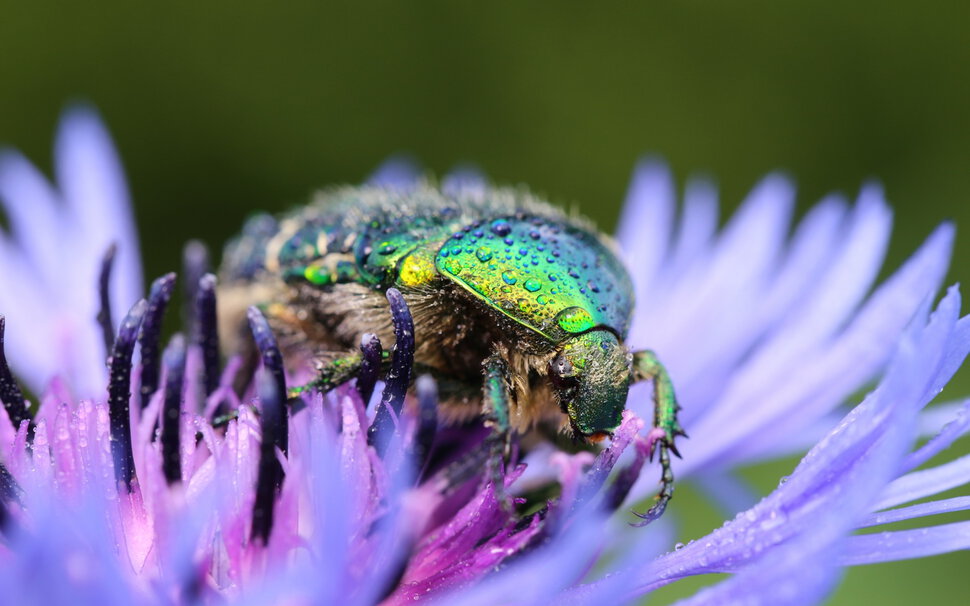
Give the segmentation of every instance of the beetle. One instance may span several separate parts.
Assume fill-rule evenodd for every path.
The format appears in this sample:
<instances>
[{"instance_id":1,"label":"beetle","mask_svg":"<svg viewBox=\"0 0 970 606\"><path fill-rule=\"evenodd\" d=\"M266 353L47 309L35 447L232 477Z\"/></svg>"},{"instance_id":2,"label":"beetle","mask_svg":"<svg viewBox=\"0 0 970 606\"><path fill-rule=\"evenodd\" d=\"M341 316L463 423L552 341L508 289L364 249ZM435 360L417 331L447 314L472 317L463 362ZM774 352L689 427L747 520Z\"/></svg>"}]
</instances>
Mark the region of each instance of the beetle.
<instances>
[{"instance_id":1,"label":"beetle","mask_svg":"<svg viewBox=\"0 0 970 606\"><path fill-rule=\"evenodd\" d=\"M492 187L442 188L425 182L407 191L378 186L340 187L322 192L309 204L277 219L267 214L254 215L225 250L219 277L219 316L223 334L231 334L246 306L256 304L264 311L288 360L315 360L315 378L305 387L325 392L354 377L363 363L356 347L364 334L373 333L385 344L395 340L385 292L392 287L401 293L414 318L415 369L435 376L440 389L439 418L449 424L482 417L491 428L489 459L504 457L512 436L548 424L578 440L594 445L611 435L621 422L631 382L653 381L654 413L650 455L659 449L663 485L653 510L659 516L673 492L669 453L679 456L674 438L686 435L677 420L678 407L669 376L653 351L632 352L624 345L633 309L633 286L611 240L582 218L571 216L522 189Z\"/></svg>"}]
</instances>

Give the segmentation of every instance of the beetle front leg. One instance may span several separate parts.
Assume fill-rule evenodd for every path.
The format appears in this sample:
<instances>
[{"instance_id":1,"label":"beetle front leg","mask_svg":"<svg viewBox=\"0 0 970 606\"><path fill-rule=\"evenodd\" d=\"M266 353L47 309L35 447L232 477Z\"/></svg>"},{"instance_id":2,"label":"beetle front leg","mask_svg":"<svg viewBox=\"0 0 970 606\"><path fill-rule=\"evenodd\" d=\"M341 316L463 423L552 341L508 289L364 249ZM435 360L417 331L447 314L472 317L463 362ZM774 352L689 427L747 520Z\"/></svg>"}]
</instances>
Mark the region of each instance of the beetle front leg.
<instances>
[{"instance_id":1,"label":"beetle front leg","mask_svg":"<svg viewBox=\"0 0 970 606\"><path fill-rule=\"evenodd\" d=\"M504 473L505 461L510 452L512 435L510 417L510 393L507 367L505 361L495 354L484 362L483 415L485 425L490 431L484 442L486 457L486 478L493 483L496 498L504 509L512 506L505 493Z\"/></svg>"},{"instance_id":2,"label":"beetle front leg","mask_svg":"<svg viewBox=\"0 0 970 606\"><path fill-rule=\"evenodd\" d=\"M381 342L377 336L369 333L361 337L360 351L343 353L315 360L316 375L313 380L302 386L291 388L289 394L292 397L308 391L328 392L356 377L358 390L365 404L369 401L379 374L382 368L389 359L389 354L383 350Z\"/></svg>"},{"instance_id":3,"label":"beetle front leg","mask_svg":"<svg viewBox=\"0 0 970 606\"><path fill-rule=\"evenodd\" d=\"M676 399L672 383L668 374L654 352L648 350L634 353L633 368L635 381L649 380L653 382L654 416L654 428L649 435L651 460L659 446L659 460L662 468L661 489L656 498L656 502L645 514L636 514L644 519L643 525L661 516L673 494L673 483L674 479L670 463L670 453L680 456L675 444L675 437L680 436L687 437L677 418L677 414L680 409Z\"/></svg>"}]
</instances>

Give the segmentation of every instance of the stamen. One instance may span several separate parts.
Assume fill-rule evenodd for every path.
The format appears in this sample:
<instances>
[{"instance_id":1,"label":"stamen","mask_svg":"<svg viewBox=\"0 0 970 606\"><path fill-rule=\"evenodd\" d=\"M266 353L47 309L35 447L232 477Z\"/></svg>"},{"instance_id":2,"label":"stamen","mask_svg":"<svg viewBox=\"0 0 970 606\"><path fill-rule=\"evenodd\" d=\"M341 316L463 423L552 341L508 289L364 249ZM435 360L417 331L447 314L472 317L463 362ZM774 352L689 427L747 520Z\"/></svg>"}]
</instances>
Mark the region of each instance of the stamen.
<instances>
[{"instance_id":1,"label":"stamen","mask_svg":"<svg viewBox=\"0 0 970 606\"><path fill-rule=\"evenodd\" d=\"M182 405L182 395L186 355L185 338L180 334L176 334L172 338L163 355L163 362L166 373L163 406L161 416L161 442L163 473L169 485L180 482L182 477L180 455L180 421Z\"/></svg>"},{"instance_id":2,"label":"stamen","mask_svg":"<svg viewBox=\"0 0 970 606\"><path fill-rule=\"evenodd\" d=\"M109 360L109 376L108 397L110 424L110 445L115 467L116 480L123 482L130 493L136 479L133 459L130 422L130 409L132 356L139 329L148 304L143 298L133 306L123 321L119 329L117 338L114 342Z\"/></svg>"},{"instance_id":3,"label":"stamen","mask_svg":"<svg viewBox=\"0 0 970 606\"><path fill-rule=\"evenodd\" d=\"M362 335L360 347L362 355L362 361L357 377L356 387L365 405L370 401L381 367L383 349L379 338L375 334L367 333Z\"/></svg>"},{"instance_id":4,"label":"stamen","mask_svg":"<svg viewBox=\"0 0 970 606\"><path fill-rule=\"evenodd\" d=\"M274 381L279 395L280 407L286 400L286 385L284 373L282 356L277 345L275 337L265 317L257 307L253 306L248 309L247 314L251 331L255 342L261 354L261 359L264 369ZM285 456L288 449L288 419L284 411L280 416L279 424L281 428L276 434L276 444Z\"/></svg>"},{"instance_id":5,"label":"stamen","mask_svg":"<svg viewBox=\"0 0 970 606\"><path fill-rule=\"evenodd\" d=\"M635 445L635 458L628 466L620 470L613 482L607 490L603 501L605 510L609 512L615 511L621 507L633 486L639 478L644 464L648 457L649 447L646 441L638 439Z\"/></svg>"},{"instance_id":6,"label":"stamen","mask_svg":"<svg viewBox=\"0 0 970 606\"><path fill-rule=\"evenodd\" d=\"M283 472L276 454L276 446L286 428L284 407L285 389L281 389L280 383L272 370L264 366L263 371L258 375L257 386L261 404L261 414L260 418L261 434L260 453L256 486L256 493L253 508L251 536L261 541L264 545L268 544L273 522L273 506L276 494L282 484Z\"/></svg>"},{"instance_id":7,"label":"stamen","mask_svg":"<svg viewBox=\"0 0 970 606\"><path fill-rule=\"evenodd\" d=\"M394 417L399 416L410 381L414 355L414 335L413 320L409 309L401 293L396 288L390 288L385 292L390 306L396 341L392 349L391 367L386 379L386 385L373 422L368 430L368 443L373 445L379 454L383 454L394 432Z\"/></svg>"},{"instance_id":8,"label":"stamen","mask_svg":"<svg viewBox=\"0 0 970 606\"><path fill-rule=\"evenodd\" d=\"M219 347L219 339L217 329L216 304L216 278L212 273L207 273L198 281L195 302L195 317L196 321L194 333L195 342L201 347L203 362L203 381L206 397L210 396L219 386L220 372Z\"/></svg>"},{"instance_id":9,"label":"stamen","mask_svg":"<svg viewBox=\"0 0 970 606\"><path fill-rule=\"evenodd\" d=\"M141 354L140 395L140 400L142 408L146 407L152 394L158 389L159 377L159 348L162 320L174 287L176 274L170 273L157 279L152 283L148 299L148 306L142 324L138 342Z\"/></svg>"},{"instance_id":10,"label":"stamen","mask_svg":"<svg viewBox=\"0 0 970 606\"><path fill-rule=\"evenodd\" d=\"M637 443L639 457L640 440L637 436L642 424L637 417L628 411L624 415L624 421L614 435L612 443L597 454L592 464L584 474L572 507L574 512L591 501L602 489L618 460L632 442Z\"/></svg>"},{"instance_id":11,"label":"stamen","mask_svg":"<svg viewBox=\"0 0 970 606\"><path fill-rule=\"evenodd\" d=\"M14 429L18 428L24 420L29 420L28 436L33 436L34 428L32 416L27 407L25 399L19 386L13 377L6 360L4 347L5 317L0 314L0 400L3 404Z\"/></svg>"},{"instance_id":12,"label":"stamen","mask_svg":"<svg viewBox=\"0 0 970 606\"><path fill-rule=\"evenodd\" d=\"M9 504L13 502L20 503L21 501L22 490L4 464L0 463L0 530L5 530L10 519Z\"/></svg>"},{"instance_id":13,"label":"stamen","mask_svg":"<svg viewBox=\"0 0 970 606\"><path fill-rule=\"evenodd\" d=\"M430 375L422 375L416 379L416 388L419 407L417 419L418 425L413 438L412 452L419 478L429 461L437 429L438 415L438 403L437 384Z\"/></svg>"},{"instance_id":14,"label":"stamen","mask_svg":"<svg viewBox=\"0 0 970 606\"><path fill-rule=\"evenodd\" d=\"M96 319L102 330L106 354L111 355L114 342L114 331L109 289L111 274L117 251L117 243L112 243L106 251L102 259L99 277L99 290L100 308Z\"/></svg>"},{"instance_id":15,"label":"stamen","mask_svg":"<svg viewBox=\"0 0 970 606\"><path fill-rule=\"evenodd\" d=\"M190 342L197 342L197 335L193 332L197 329L196 310L196 301L199 282L205 274L210 272L210 263L208 250L202 242L197 240L190 240L183 249L183 268L184 286L182 316L183 325L188 332Z\"/></svg>"}]
</instances>

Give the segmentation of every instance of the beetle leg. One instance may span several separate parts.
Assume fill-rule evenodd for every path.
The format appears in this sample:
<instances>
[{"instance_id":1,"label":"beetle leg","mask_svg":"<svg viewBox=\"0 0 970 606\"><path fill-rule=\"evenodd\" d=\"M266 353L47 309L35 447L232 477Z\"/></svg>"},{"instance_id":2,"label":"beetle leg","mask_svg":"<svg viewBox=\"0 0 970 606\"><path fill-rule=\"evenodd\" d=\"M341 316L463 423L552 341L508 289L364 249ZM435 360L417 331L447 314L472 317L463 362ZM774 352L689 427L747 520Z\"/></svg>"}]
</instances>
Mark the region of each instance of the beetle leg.
<instances>
[{"instance_id":1,"label":"beetle leg","mask_svg":"<svg viewBox=\"0 0 970 606\"><path fill-rule=\"evenodd\" d=\"M314 363L317 374L311 382L289 390L290 398L306 391L318 391L325 394L353 378L357 377L357 387L364 402L369 401L381 369L389 359L389 354L384 352L378 337L370 333L362 335L359 352L346 352L333 355L321 356Z\"/></svg>"},{"instance_id":2,"label":"beetle leg","mask_svg":"<svg viewBox=\"0 0 970 606\"><path fill-rule=\"evenodd\" d=\"M484 442L484 450L486 454L486 479L492 482L497 499L504 509L511 509L511 503L505 493L504 473L505 461L509 454L511 448L510 393L508 381L508 373L505 361L498 356L492 356L484 362L483 415L485 425L490 431Z\"/></svg>"},{"instance_id":3,"label":"beetle leg","mask_svg":"<svg viewBox=\"0 0 970 606\"><path fill-rule=\"evenodd\" d=\"M680 456L675 444L675 437L680 436L687 437L677 418L677 413L680 409L676 399L672 383L668 374L654 352L647 350L634 353L633 370L635 381L649 380L653 382L654 416L654 428L648 436L650 443L649 450L651 460L655 452L659 447L659 460L662 468L661 489L656 498L656 502L645 514L637 514L647 523L661 516L673 494L673 475L670 463L670 453Z\"/></svg>"}]
</instances>

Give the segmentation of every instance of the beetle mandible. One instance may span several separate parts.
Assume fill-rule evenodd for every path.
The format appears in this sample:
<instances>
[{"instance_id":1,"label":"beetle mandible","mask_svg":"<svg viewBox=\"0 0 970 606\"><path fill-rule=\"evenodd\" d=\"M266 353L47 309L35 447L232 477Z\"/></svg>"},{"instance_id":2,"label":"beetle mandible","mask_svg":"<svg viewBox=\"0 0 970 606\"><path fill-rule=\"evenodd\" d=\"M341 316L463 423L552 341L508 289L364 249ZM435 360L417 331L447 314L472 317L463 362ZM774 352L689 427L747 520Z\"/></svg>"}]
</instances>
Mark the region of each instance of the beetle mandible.
<instances>
[{"instance_id":1,"label":"beetle mandible","mask_svg":"<svg viewBox=\"0 0 970 606\"><path fill-rule=\"evenodd\" d=\"M633 308L633 289L627 272L615 254L613 242L580 217L570 216L523 190L487 187L446 190L426 183L405 191L376 186L334 188L319 194L313 202L277 219L263 213L249 219L240 236L227 245L220 274L220 320L231 335L247 305L258 304L267 316L286 356L315 359L316 377L307 387L325 392L354 377L363 362L357 346L364 334L375 333L384 345L394 340L385 292L393 287L401 293L414 319L415 369L438 378L440 396L439 417L448 424L483 417L491 427L489 459L505 457L511 436L548 423L586 443L599 443L619 426L631 382L652 380L654 404L651 456L659 449L663 484L652 512L661 514L674 489L669 454L678 455L674 438L686 435L677 420L678 407L668 373L652 351L630 352L624 344ZM489 469L502 467L492 459Z\"/></svg>"}]
</instances>

